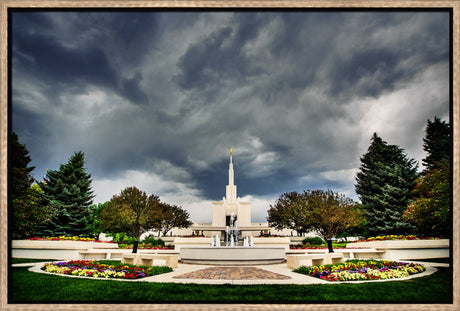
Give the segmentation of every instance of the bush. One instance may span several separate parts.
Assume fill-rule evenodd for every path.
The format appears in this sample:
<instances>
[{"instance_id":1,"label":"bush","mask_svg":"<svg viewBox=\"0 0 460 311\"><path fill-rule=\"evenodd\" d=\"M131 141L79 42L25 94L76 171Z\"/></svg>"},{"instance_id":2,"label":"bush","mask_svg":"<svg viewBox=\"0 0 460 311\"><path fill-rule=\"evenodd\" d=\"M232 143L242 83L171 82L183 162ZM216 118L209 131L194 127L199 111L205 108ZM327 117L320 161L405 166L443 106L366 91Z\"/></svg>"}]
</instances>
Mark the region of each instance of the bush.
<instances>
[{"instance_id":1,"label":"bush","mask_svg":"<svg viewBox=\"0 0 460 311\"><path fill-rule=\"evenodd\" d=\"M303 239L302 244L308 245L306 244L312 245L319 246L326 243L320 238L318 237L309 237L307 238Z\"/></svg>"},{"instance_id":2,"label":"bush","mask_svg":"<svg viewBox=\"0 0 460 311\"><path fill-rule=\"evenodd\" d=\"M113 242L116 243L130 244L134 244L134 241L137 240L136 238L132 237L129 236L124 233L116 233L111 235L113 238Z\"/></svg>"},{"instance_id":3,"label":"bush","mask_svg":"<svg viewBox=\"0 0 460 311\"><path fill-rule=\"evenodd\" d=\"M153 246L163 246L165 245L164 241L159 238L157 240L154 235L148 235L142 242L145 244L151 244Z\"/></svg>"}]
</instances>

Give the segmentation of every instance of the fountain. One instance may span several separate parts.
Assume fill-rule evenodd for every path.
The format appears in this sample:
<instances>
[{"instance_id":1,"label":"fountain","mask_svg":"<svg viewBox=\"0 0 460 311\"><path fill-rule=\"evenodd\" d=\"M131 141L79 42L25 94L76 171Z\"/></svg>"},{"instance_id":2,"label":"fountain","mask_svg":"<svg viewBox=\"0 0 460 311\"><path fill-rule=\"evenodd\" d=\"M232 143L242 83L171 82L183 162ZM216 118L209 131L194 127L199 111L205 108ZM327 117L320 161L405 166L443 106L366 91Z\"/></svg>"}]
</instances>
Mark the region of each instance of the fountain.
<instances>
[{"instance_id":1,"label":"fountain","mask_svg":"<svg viewBox=\"0 0 460 311\"><path fill-rule=\"evenodd\" d=\"M243 238L243 246L239 246L239 225L233 212L230 217L230 221L229 226L226 226L224 240L226 245L222 246L218 233L211 240L211 247L182 247L180 251L181 262L186 263L192 263L218 265L246 265L279 263L284 261L285 253L285 249L281 247L255 247L254 244L253 236Z\"/></svg>"},{"instance_id":2,"label":"fountain","mask_svg":"<svg viewBox=\"0 0 460 311\"><path fill-rule=\"evenodd\" d=\"M238 244L239 237L238 224L238 220L236 220L236 217L233 211L230 217L230 225L226 227L226 235L225 233L226 246L231 246L231 247L239 245Z\"/></svg>"}]
</instances>

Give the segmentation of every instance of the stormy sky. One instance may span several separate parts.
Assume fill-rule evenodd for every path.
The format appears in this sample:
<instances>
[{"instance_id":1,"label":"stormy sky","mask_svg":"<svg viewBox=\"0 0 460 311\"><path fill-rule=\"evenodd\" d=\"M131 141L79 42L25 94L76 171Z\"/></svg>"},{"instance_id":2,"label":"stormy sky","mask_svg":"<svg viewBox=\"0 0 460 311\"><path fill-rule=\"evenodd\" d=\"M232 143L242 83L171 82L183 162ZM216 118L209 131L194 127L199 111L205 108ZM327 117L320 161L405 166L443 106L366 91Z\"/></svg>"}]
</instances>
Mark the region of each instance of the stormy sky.
<instances>
[{"instance_id":1,"label":"stormy sky","mask_svg":"<svg viewBox=\"0 0 460 311\"><path fill-rule=\"evenodd\" d=\"M211 222L212 201L223 199L228 178L229 145L233 148L233 158L238 196L252 203L252 222L265 222L268 208L283 192L322 189L329 189L359 200L354 190L356 172L374 131L388 143L398 145L423 168L421 161L426 155L422 147L426 122L436 116L449 121L449 13L444 11L183 11L16 11L11 14L11 128L30 152L35 178L42 182L46 169L57 170L75 151L84 151L87 171L92 175L96 203L105 202L126 187L135 186L149 194L157 194L163 202L179 205L190 212L192 222Z\"/></svg>"}]
</instances>

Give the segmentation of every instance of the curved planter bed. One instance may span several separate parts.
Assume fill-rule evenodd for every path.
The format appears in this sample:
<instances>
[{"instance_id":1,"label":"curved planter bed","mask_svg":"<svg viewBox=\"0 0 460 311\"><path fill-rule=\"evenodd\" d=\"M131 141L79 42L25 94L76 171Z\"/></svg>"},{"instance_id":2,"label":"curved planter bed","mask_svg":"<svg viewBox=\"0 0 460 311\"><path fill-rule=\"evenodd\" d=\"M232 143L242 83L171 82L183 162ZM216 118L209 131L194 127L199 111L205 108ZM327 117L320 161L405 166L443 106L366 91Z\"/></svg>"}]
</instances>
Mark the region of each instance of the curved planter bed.
<instances>
[{"instance_id":1,"label":"curved planter bed","mask_svg":"<svg viewBox=\"0 0 460 311\"><path fill-rule=\"evenodd\" d=\"M61 260L72 259L76 260L82 258L82 253L92 249L96 249L108 251L118 249L118 244L114 243L95 242L77 241L58 241L36 240L12 240L12 257L17 258L51 259L57 259Z\"/></svg>"},{"instance_id":2,"label":"curved planter bed","mask_svg":"<svg viewBox=\"0 0 460 311\"><path fill-rule=\"evenodd\" d=\"M368 248L377 250L381 252L378 258L390 260L411 260L437 258L449 258L449 239L439 239L437 240L386 240L382 241L360 242L348 243L346 248Z\"/></svg>"}]
</instances>

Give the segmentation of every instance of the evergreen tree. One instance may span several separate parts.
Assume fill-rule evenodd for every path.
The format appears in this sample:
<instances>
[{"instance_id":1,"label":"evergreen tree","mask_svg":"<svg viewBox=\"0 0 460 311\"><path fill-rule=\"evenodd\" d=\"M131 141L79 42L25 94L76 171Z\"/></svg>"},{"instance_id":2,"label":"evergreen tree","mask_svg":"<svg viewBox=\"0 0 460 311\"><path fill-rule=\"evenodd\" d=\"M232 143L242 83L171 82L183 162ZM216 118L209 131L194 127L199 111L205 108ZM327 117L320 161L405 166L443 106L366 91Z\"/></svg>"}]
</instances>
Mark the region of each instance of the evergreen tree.
<instances>
[{"instance_id":1,"label":"evergreen tree","mask_svg":"<svg viewBox=\"0 0 460 311\"><path fill-rule=\"evenodd\" d=\"M29 153L25 145L21 144L17 134L13 132L11 136L11 147L9 156L10 158L10 170L9 168L10 176L9 193L12 200L19 199L24 196L32 184L34 180L31 173L36 167L27 167L31 161Z\"/></svg>"},{"instance_id":2,"label":"evergreen tree","mask_svg":"<svg viewBox=\"0 0 460 311\"><path fill-rule=\"evenodd\" d=\"M367 153L361 157L361 166L356 178L357 183L355 186L356 192L360 197L367 222L366 226L369 235L388 234L402 234L412 232L413 226L404 221L402 216L410 202L412 197L411 191L415 187L417 175L417 165L414 159L408 159L402 149L395 145L390 145L374 133L369 147Z\"/></svg>"},{"instance_id":3,"label":"evergreen tree","mask_svg":"<svg viewBox=\"0 0 460 311\"><path fill-rule=\"evenodd\" d=\"M38 185L33 184L34 180L31 173L36 168L28 166L31 161L31 158L25 145L21 144L17 134L13 132L11 136L9 159L10 166L9 167L9 182L8 186L10 199L9 204L9 211L13 217L11 217L12 239L19 239L31 237L34 227L38 224L47 221L51 216L51 212L43 198L42 194L43 192Z\"/></svg>"},{"instance_id":4,"label":"evergreen tree","mask_svg":"<svg viewBox=\"0 0 460 311\"><path fill-rule=\"evenodd\" d=\"M433 121L427 120L427 124L425 132L425 137L423 140L423 148L428 154L425 159L422 160L423 164L426 168L424 174L428 171L438 167L440 162L446 159L448 160L450 157L450 128L449 124L445 121L441 121L439 118L435 117Z\"/></svg>"},{"instance_id":5,"label":"evergreen tree","mask_svg":"<svg viewBox=\"0 0 460 311\"><path fill-rule=\"evenodd\" d=\"M47 171L45 181L40 185L44 191L44 195L48 202L54 209L56 214L50 221L46 227L42 229L42 234L56 236L60 235L77 236L88 235L91 231L91 204L94 197L91 187L91 175L87 173L84 167L84 155L81 151L75 153L66 164L60 166L60 169L56 171L52 170Z\"/></svg>"}]
</instances>

